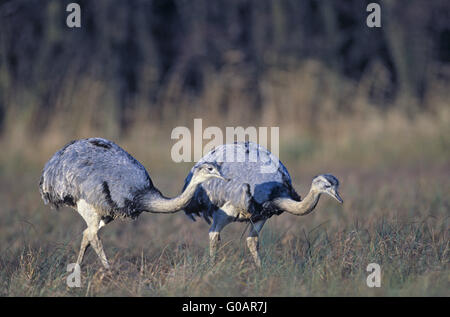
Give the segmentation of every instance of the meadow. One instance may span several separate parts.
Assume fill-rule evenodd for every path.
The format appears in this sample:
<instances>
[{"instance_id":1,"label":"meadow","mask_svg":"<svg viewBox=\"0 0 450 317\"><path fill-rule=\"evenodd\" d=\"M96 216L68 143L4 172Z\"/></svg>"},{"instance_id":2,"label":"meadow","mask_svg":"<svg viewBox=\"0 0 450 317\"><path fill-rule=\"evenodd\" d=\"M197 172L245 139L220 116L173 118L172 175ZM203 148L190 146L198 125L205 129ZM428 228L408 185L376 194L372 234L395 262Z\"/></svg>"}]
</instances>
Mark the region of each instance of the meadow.
<instances>
[{"instance_id":1,"label":"meadow","mask_svg":"<svg viewBox=\"0 0 450 317\"><path fill-rule=\"evenodd\" d=\"M450 118L447 106L435 114L419 114L411 119L394 111L348 120L328 122L321 133L309 133L294 125L280 126L280 157L289 170L298 194L305 196L312 178L319 173L331 172L340 179L344 205L338 205L331 198L323 197L313 214L302 217L285 214L271 217L261 233L262 269L255 268L242 236L246 224L234 223L225 228L222 235L222 244L216 264L208 261L208 225L202 219L192 223L182 212L172 215L142 214L136 221L114 221L99 233L112 266L112 274L106 274L92 249L88 249L82 268L82 283L80 288L69 288L66 284L66 265L75 261L85 223L74 210L66 208L56 211L44 205L39 195L38 185L41 169L48 158L72 137L98 136L98 131L86 129L74 136L62 131L51 131L35 139L22 132L18 126L1 140L3 152L0 158L0 242L0 296L449 296L449 266ZM146 166L156 186L167 196L177 196L192 163L173 163L170 158L170 129L157 129L145 123L133 129L127 136L113 139ZM366 284L368 263L378 263L381 267L381 288L369 288Z\"/></svg>"},{"instance_id":2,"label":"meadow","mask_svg":"<svg viewBox=\"0 0 450 317\"><path fill-rule=\"evenodd\" d=\"M68 0L27 1L11 0L0 2L0 296L450 296L449 240L450 185L450 1L381 0L381 28L367 26L367 5L374 1L222 0L81 1L81 28L71 28L66 24ZM192 163L175 163L171 158L171 133L178 125L192 129L195 118L202 119L203 127L279 127L279 157L288 169L298 194L305 197L314 176L328 172L338 177L344 205L323 196L314 212L301 218L286 213L270 218L261 233L262 268L257 270L245 245L244 224L234 223L222 230L222 243L216 264L208 260L208 228L205 221L192 222L181 212L172 215L142 214L136 221L114 221L99 232L113 272L106 275L96 254L89 248L83 262L80 288L68 288L66 266L76 260L85 223L75 211L66 207L56 211L43 204L38 186L43 165L55 152L74 138L103 137L118 143L146 167L156 187L169 198L179 194ZM367 265L374 262L381 266L381 287L367 287Z\"/></svg>"}]
</instances>

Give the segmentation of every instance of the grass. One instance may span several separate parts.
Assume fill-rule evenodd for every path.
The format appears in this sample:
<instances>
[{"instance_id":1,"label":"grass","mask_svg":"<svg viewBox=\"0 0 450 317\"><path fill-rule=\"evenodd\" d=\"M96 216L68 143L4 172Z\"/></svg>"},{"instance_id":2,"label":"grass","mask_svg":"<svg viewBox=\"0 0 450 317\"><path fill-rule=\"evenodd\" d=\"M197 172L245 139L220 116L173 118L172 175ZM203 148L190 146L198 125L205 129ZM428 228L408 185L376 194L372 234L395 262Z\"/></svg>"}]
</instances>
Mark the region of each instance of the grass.
<instances>
[{"instance_id":1,"label":"grass","mask_svg":"<svg viewBox=\"0 0 450 317\"><path fill-rule=\"evenodd\" d=\"M344 205L339 205L325 196L313 213L302 218L284 214L270 218L261 234L262 269L256 269L241 237L245 225L235 223L224 229L222 236L222 244L216 264L208 261L208 225L203 221L191 222L181 213L170 215L143 214L135 221L116 221L107 226L100 235L112 267L112 274L104 275L96 254L89 248L82 266L82 284L80 288L69 288L66 284L66 265L76 260L84 223L74 211L67 208L57 212L42 204L38 190L38 182L42 166L51 155L69 139L62 133L50 133L38 142L28 142L24 134L12 132L0 141L5 150L0 158L0 220L0 296L449 296L449 220L450 164L448 115L418 117L413 123L397 114L380 118L373 116L366 122L338 122L338 127L328 124L318 138L306 133L304 138L297 138L304 132L288 127L282 129L280 155L291 174L298 192L304 196L313 176L322 172L331 172L340 178ZM154 182L165 194L173 196L178 193L191 164L174 164L170 159L170 130L145 134L145 126L116 141L147 166ZM366 287L368 263L380 263L382 277L380 289ZM76 137L98 134L89 130ZM141 144L152 144L151 150Z\"/></svg>"}]
</instances>

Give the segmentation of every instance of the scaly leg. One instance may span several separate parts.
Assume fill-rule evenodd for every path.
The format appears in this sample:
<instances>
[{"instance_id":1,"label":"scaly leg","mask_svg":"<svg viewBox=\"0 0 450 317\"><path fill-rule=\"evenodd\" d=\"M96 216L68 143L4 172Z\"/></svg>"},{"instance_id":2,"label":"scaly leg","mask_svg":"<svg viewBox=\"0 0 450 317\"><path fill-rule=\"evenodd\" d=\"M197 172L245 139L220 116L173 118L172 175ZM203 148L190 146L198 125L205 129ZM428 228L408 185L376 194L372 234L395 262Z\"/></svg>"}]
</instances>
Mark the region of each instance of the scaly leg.
<instances>
[{"instance_id":1,"label":"scaly leg","mask_svg":"<svg viewBox=\"0 0 450 317\"><path fill-rule=\"evenodd\" d=\"M232 221L231 220L231 219L223 210L219 209L213 213L213 222L211 227L209 231L210 247L210 257L211 259L215 259L215 258L219 244L220 238L220 233L223 228Z\"/></svg>"},{"instance_id":2,"label":"scaly leg","mask_svg":"<svg viewBox=\"0 0 450 317\"><path fill-rule=\"evenodd\" d=\"M251 224L251 227L250 232L247 238L247 245L254 260L257 267L261 267L261 262L259 252L259 238L258 236L260 231L265 223L266 220L260 220L253 224Z\"/></svg>"},{"instance_id":3,"label":"scaly leg","mask_svg":"<svg viewBox=\"0 0 450 317\"><path fill-rule=\"evenodd\" d=\"M98 227L96 228L90 232L90 242L95 251L99 257L103 265L106 269L109 269L110 267L103 249L102 243L101 242L97 235Z\"/></svg>"},{"instance_id":4,"label":"scaly leg","mask_svg":"<svg viewBox=\"0 0 450 317\"><path fill-rule=\"evenodd\" d=\"M88 227L83 233L83 236L81 245L80 252L77 262L81 264L85 251L89 245L93 245L92 246L99 257L103 265L107 269L109 269L109 264L105 255L101 241L99 239L97 234L100 228L104 226L105 222L101 220L101 218L93 206L90 205L83 200L77 201L77 209L78 211L85 221Z\"/></svg>"},{"instance_id":5,"label":"scaly leg","mask_svg":"<svg viewBox=\"0 0 450 317\"><path fill-rule=\"evenodd\" d=\"M209 233L210 247L210 258L214 258L216 255L217 251L220 241L220 233L215 231L211 232L211 229Z\"/></svg>"},{"instance_id":6,"label":"scaly leg","mask_svg":"<svg viewBox=\"0 0 450 317\"><path fill-rule=\"evenodd\" d=\"M85 252L89 246L90 244L88 236L88 229L86 229L85 231L84 229L81 245L80 250L77 261L78 264L81 265Z\"/></svg>"}]
</instances>

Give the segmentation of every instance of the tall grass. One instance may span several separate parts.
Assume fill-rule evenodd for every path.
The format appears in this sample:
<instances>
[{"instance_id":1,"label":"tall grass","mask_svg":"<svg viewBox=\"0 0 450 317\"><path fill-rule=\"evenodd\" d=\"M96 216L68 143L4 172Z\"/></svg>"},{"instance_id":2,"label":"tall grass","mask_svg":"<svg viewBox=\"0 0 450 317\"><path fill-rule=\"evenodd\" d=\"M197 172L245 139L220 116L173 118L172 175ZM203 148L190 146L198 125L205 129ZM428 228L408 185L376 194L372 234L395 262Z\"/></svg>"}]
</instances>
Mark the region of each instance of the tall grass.
<instances>
[{"instance_id":1,"label":"tall grass","mask_svg":"<svg viewBox=\"0 0 450 317\"><path fill-rule=\"evenodd\" d=\"M367 118L330 121L317 135L302 127L282 126L280 156L290 172L298 192L304 196L313 176L322 172L331 172L339 177L345 203L341 207L324 197L313 214L298 218L287 214L271 217L262 232L261 241L263 269L256 269L241 237L245 225L233 224L224 229L218 261L211 264L208 259L208 225L202 221L193 223L181 213L172 216L143 214L135 221L114 222L102 230L101 237L113 268L112 273L105 275L95 253L90 249L82 267L82 288L69 288L66 284L66 265L75 260L84 226L82 219L72 210L66 208L57 213L42 204L37 186L42 166L52 153L71 138L91 135L91 130L73 134L63 130L48 132L34 143L17 135L2 140L4 150L0 163L0 181L2 206L0 210L0 274L1 296L93 296L117 295L130 296L310 296L397 296L402 295L449 296L449 210L450 204L448 111L443 107L438 116L427 113L409 119L399 113L373 114ZM157 131L148 123L143 123L116 141L147 166L154 183L166 194L172 196L178 194L191 163L175 164L170 160L170 127ZM366 283L368 263L379 263L382 270L381 288L368 288Z\"/></svg>"},{"instance_id":2,"label":"tall grass","mask_svg":"<svg viewBox=\"0 0 450 317\"><path fill-rule=\"evenodd\" d=\"M323 3L317 6L305 1L259 1L255 2L199 1L187 7L184 1L107 2L83 3L83 27L79 30L67 29L63 21L64 3L59 1L31 2L10 1L0 6L4 26L0 33L0 296L96 296L113 295L150 296L173 295L268 296L349 295L366 296L429 295L449 296L449 276L450 108L450 72L445 42L448 34L447 1L424 5L421 1L384 4L385 15L382 30L362 29L367 13L362 1ZM208 225L203 222L192 223L181 213L171 216L143 214L135 221L114 222L102 230L102 241L113 268L111 274L104 273L95 254L89 250L82 268L82 288L66 287L66 265L76 259L84 223L73 210L51 211L39 197L38 184L42 167L54 152L72 139L97 136L114 140L146 166L156 186L169 197L178 194L193 162L175 164L170 158L172 128L182 125L192 129L194 117L203 119L203 127L276 126L280 128L280 158L289 170L298 193L304 196L314 175L330 171L340 179L344 206L338 206L324 197L313 214L299 218L285 214L270 219L262 232L262 270L255 269L241 237L243 224L232 224L223 231L223 243L217 263L208 261ZM367 265L373 262L382 265L382 287L373 289L366 286Z\"/></svg>"}]
</instances>

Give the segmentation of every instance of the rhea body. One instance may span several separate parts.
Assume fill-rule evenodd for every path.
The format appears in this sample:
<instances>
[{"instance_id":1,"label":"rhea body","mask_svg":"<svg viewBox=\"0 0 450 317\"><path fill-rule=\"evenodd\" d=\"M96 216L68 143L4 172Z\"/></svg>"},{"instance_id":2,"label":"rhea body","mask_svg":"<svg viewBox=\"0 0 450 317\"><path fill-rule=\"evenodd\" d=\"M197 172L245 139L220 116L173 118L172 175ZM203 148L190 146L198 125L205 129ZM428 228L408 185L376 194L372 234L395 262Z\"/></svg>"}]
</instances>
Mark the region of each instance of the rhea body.
<instances>
[{"instance_id":1,"label":"rhea body","mask_svg":"<svg viewBox=\"0 0 450 317\"><path fill-rule=\"evenodd\" d=\"M50 204L57 209L61 206L67 206L75 208L85 221L88 227L84 230L77 263L81 264L86 249L91 245L99 257L104 267L109 269L109 264L97 234L100 228L117 218L137 218L142 212L163 213L173 213L184 209L192 198L199 184L213 178L223 178L215 165L210 163L201 164L196 167L192 179L180 195L174 198L167 198L155 187L147 171L139 162L123 149L112 141L100 138L90 138L73 141L62 148L45 164L40 181L40 191L42 198L46 204Z\"/></svg>"},{"instance_id":2,"label":"rhea body","mask_svg":"<svg viewBox=\"0 0 450 317\"><path fill-rule=\"evenodd\" d=\"M250 230L247 237L247 245L257 266L261 266L258 235L268 218L286 212L296 215L306 215L314 210L322 194L327 194L334 198L341 203L343 202L338 192L339 182L337 178L330 174L323 174L316 176L313 180L308 194L302 200L293 187L291 178L286 168L278 158L265 148L252 142L238 143L221 145L204 156L192 169L186 179L185 184L186 189L191 180L197 167L207 163L219 165L222 175L230 181L215 179L198 187L193 198L184 210L189 217L195 221L195 216L203 217L211 226L209 231L210 249L210 256L215 257L220 239L220 233L223 228L230 223L238 221L250 222Z\"/></svg>"}]
</instances>

